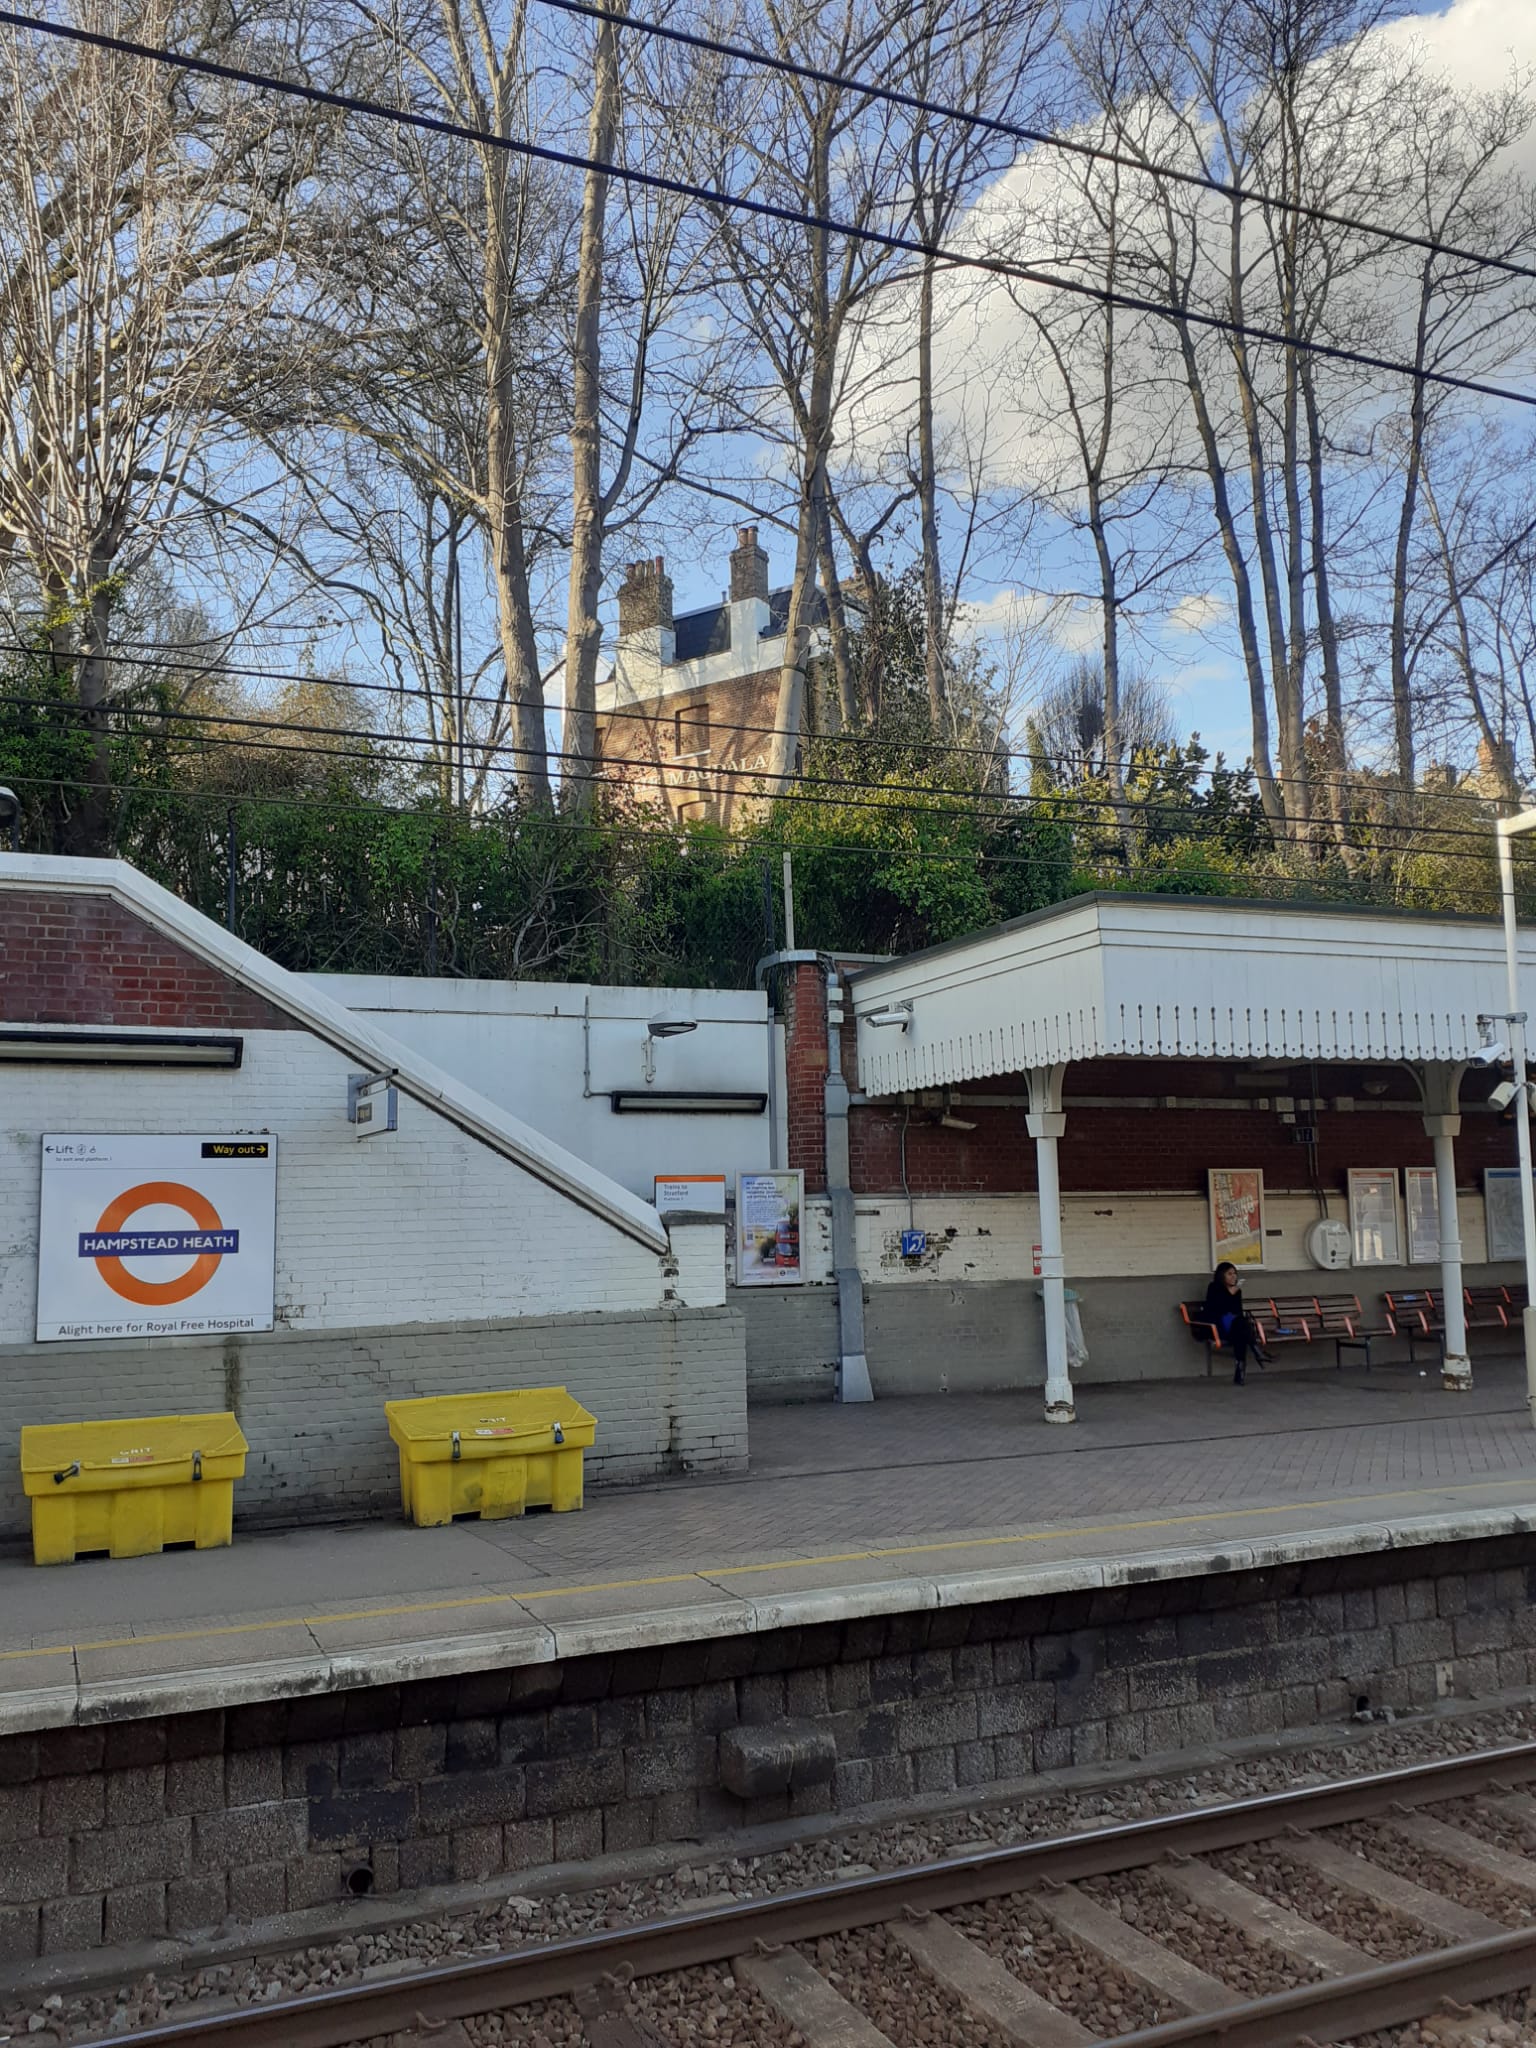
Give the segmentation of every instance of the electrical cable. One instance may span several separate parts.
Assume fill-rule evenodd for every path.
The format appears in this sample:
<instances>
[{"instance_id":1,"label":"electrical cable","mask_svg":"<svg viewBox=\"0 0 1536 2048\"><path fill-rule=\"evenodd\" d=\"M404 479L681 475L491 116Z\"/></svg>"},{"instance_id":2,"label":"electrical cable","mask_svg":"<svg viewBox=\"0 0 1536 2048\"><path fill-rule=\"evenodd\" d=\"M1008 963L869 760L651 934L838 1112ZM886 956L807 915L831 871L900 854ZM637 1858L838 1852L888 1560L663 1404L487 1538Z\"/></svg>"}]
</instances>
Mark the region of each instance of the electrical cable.
<instances>
[{"instance_id":1,"label":"electrical cable","mask_svg":"<svg viewBox=\"0 0 1536 2048\"><path fill-rule=\"evenodd\" d=\"M408 700L421 695L398 684L365 682L304 672L276 671L224 663L181 663L158 656L136 655L109 649L92 651L92 659L160 672L188 674L214 682L229 678L309 685ZM998 762L1041 760L1053 767L1095 767L1091 754L922 739L884 739L875 734L799 733L796 739L841 748L879 749L894 753L975 756ZM1296 778L1277 770L1267 778L1282 790L1297 784L1311 791L1334 789L1353 794L1389 795L1486 806L1491 800L1472 790L1438 790L1431 792L1406 784L1341 776ZM79 650L59 654L24 643L0 641L0 653L20 654L43 662L76 661L86 658ZM731 722L718 730L773 739L787 734L788 728ZM621 719L657 726L662 722L648 712L617 710L597 714L606 721ZM582 760L580 756L555 750L528 750L505 741L494 744L516 755L537 751L539 758ZM1019 791L1017 799L1051 804L1062 801L1067 793L1055 792L1039 796ZM1197 778L1210 778L1220 772L1252 775L1252 768L1219 770L1209 767L1197 771ZM429 736L387 735L391 742L403 738L413 744L438 745ZM53 705L55 700L24 700L0 700ZM468 699L467 703L485 708L486 699ZM914 784L923 794L942 793ZM345 728L321 727L327 733Z\"/></svg>"},{"instance_id":2,"label":"electrical cable","mask_svg":"<svg viewBox=\"0 0 1536 2048\"><path fill-rule=\"evenodd\" d=\"M214 730L195 734L162 733L163 742L207 753L225 748L429 770L440 756L440 743L425 734L397 734L359 727L333 726L223 712L196 712L157 706L116 703L93 707L104 719L153 718L172 725L189 723ZM770 803L817 807L834 802L843 808L889 814L899 799L919 799L925 817L997 825L1027 809L1043 805L1060 824L1109 828L1104 816L1108 801L1063 791L1046 794L820 776L797 772L794 789L765 797ZM608 789L654 788L688 800L663 761L610 763L619 773L595 772L580 779ZM360 748L329 746L295 747L282 741L242 741L224 736L230 727L422 750L402 763ZM1410 820L1365 820L1372 837L1393 834L1409 839L1468 840L1486 848L1487 832L1459 825L1432 827ZM702 791L711 778L716 801L743 793L725 785L747 780L756 785L767 779L762 769L720 767L686 770L686 783ZM0 706L66 714L71 721L85 721L87 708L51 698L0 696ZM1198 816L1179 803L1130 800L1138 823L1166 818L1184 822ZM474 757L530 752L512 742L483 742L473 748ZM932 801L936 796L962 799L965 809L943 809ZM566 761L577 757L548 748L539 758ZM807 786L835 792L829 797L799 794ZM883 801L842 794L850 790L878 793Z\"/></svg>"},{"instance_id":3,"label":"electrical cable","mask_svg":"<svg viewBox=\"0 0 1536 2048\"><path fill-rule=\"evenodd\" d=\"M138 42L0 9L0 24L291 97L398 126L434 133L516 155L683 197L723 211L742 212L962 269L969 269L1162 319L1182 329L1195 328L1266 344L1520 406L1536 408L1536 394L1311 339L1065 277L1003 258L961 253L945 245L733 193L517 137L504 137L464 124Z\"/></svg>"},{"instance_id":4,"label":"electrical cable","mask_svg":"<svg viewBox=\"0 0 1536 2048\"><path fill-rule=\"evenodd\" d=\"M1207 192L1231 200L1349 230L1464 263L1536 280L1536 268L1420 235L1240 185L1205 174L1152 162L1135 154L1085 142L779 56L745 45L726 42L667 24L620 13L586 0L537 0L542 6L710 54L732 58L787 76L799 78L928 115Z\"/></svg>"}]
</instances>

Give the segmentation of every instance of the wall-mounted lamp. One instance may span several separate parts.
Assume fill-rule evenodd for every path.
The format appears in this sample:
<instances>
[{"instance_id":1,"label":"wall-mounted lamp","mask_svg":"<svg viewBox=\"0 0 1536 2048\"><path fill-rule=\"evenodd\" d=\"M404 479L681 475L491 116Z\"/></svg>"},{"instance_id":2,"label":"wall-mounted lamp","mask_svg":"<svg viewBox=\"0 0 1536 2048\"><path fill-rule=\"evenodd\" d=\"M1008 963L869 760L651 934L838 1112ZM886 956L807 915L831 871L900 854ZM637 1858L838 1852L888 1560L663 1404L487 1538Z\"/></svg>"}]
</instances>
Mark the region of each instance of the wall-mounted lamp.
<instances>
[{"instance_id":1,"label":"wall-mounted lamp","mask_svg":"<svg viewBox=\"0 0 1536 2048\"><path fill-rule=\"evenodd\" d=\"M648 1086L655 1080L655 1046L657 1041L685 1035L698 1029L698 1020L659 1012L649 1020L646 1027L647 1036L642 1058L643 1077Z\"/></svg>"}]
</instances>

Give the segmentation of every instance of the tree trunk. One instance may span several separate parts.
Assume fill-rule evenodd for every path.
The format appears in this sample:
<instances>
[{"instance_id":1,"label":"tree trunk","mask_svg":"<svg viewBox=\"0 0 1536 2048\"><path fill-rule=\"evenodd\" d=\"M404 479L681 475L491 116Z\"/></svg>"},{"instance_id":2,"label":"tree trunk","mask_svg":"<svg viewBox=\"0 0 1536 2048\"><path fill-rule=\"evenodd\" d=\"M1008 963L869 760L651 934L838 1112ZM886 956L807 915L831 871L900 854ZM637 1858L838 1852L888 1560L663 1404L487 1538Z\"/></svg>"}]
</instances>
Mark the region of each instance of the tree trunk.
<instances>
[{"instance_id":1,"label":"tree trunk","mask_svg":"<svg viewBox=\"0 0 1536 2048\"><path fill-rule=\"evenodd\" d=\"M836 693L827 699L834 715L826 721L828 731L850 731L858 723L858 696L849 647L849 636L841 583L835 559L826 465L823 461L818 475L815 515L820 579L828 615L828 631Z\"/></svg>"},{"instance_id":2,"label":"tree trunk","mask_svg":"<svg viewBox=\"0 0 1536 2048\"><path fill-rule=\"evenodd\" d=\"M1412 789L1416 772L1416 743L1407 650L1407 605L1411 544L1416 518L1426 419L1426 385L1420 376L1413 380L1406 468L1395 543L1390 638L1390 673L1397 776L1405 791ZM1431 289L1430 265L1427 261L1421 272L1421 288L1416 329L1414 367L1422 367L1426 353Z\"/></svg>"},{"instance_id":3,"label":"tree trunk","mask_svg":"<svg viewBox=\"0 0 1536 2048\"><path fill-rule=\"evenodd\" d=\"M590 811L596 784L595 692L602 637L598 609L602 573L605 518L602 485L601 360L606 214L610 177L595 168L586 173L581 224L573 350L572 475L572 536L568 598L562 798L566 809L583 816ZM606 20L599 24L587 155L600 164L612 161L619 114L619 72L616 27Z\"/></svg>"},{"instance_id":4,"label":"tree trunk","mask_svg":"<svg viewBox=\"0 0 1536 2048\"><path fill-rule=\"evenodd\" d=\"M513 281L508 263L504 168L498 165L490 184L489 258L485 283L488 403L486 454L487 515L497 599L499 639L506 671L516 787L523 803L548 806L550 796L542 679L532 615L525 533L523 528L514 396L516 372L511 343L513 322Z\"/></svg>"},{"instance_id":5,"label":"tree trunk","mask_svg":"<svg viewBox=\"0 0 1536 2048\"><path fill-rule=\"evenodd\" d=\"M1259 643L1251 580L1236 523L1223 456L1210 411L1195 347L1188 327L1179 322L1177 328L1185 374L1212 492L1213 508L1234 591L1235 608L1249 690L1255 779L1266 820L1277 843L1286 837L1287 823L1283 796L1275 781L1270 748L1267 685Z\"/></svg>"},{"instance_id":6,"label":"tree trunk","mask_svg":"<svg viewBox=\"0 0 1536 2048\"><path fill-rule=\"evenodd\" d=\"M1342 677L1337 626L1333 606L1326 531L1323 434L1311 363L1301 366L1301 389L1306 423L1310 516L1310 558L1324 688L1324 758L1326 779L1323 808L1346 869L1357 867L1356 851L1349 842L1350 808L1347 781L1348 756L1345 733Z\"/></svg>"},{"instance_id":7,"label":"tree trunk","mask_svg":"<svg viewBox=\"0 0 1536 2048\"><path fill-rule=\"evenodd\" d=\"M784 649L766 777L774 795L787 795L795 774L804 716L805 676L809 644L809 598L814 587L817 522L814 473L803 476L800 497L795 561L785 626Z\"/></svg>"},{"instance_id":8,"label":"tree trunk","mask_svg":"<svg viewBox=\"0 0 1536 2048\"><path fill-rule=\"evenodd\" d=\"M920 282L918 332L918 490L921 532L925 635L925 674L931 724L936 736L946 730L948 701L945 667L946 626L937 509L937 488L934 443L934 384L933 361L934 261L928 257L923 264Z\"/></svg>"},{"instance_id":9,"label":"tree trunk","mask_svg":"<svg viewBox=\"0 0 1536 2048\"><path fill-rule=\"evenodd\" d=\"M106 707L110 689L109 649L113 595L110 564L93 561L88 572L90 591L73 657L76 694L91 747L86 788L72 817L67 837L69 852L83 857L106 858L113 853L110 730Z\"/></svg>"}]
</instances>

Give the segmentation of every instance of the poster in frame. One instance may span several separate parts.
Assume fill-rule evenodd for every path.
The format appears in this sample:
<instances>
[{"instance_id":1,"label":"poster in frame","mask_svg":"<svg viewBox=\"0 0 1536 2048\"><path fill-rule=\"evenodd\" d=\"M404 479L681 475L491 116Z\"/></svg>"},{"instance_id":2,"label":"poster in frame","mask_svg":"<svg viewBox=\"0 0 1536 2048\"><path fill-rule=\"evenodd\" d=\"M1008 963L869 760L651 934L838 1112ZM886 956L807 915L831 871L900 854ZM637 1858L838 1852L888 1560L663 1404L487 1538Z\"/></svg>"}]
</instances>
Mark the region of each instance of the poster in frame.
<instances>
[{"instance_id":1,"label":"poster in frame","mask_svg":"<svg viewBox=\"0 0 1536 2048\"><path fill-rule=\"evenodd\" d=\"M1407 1219L1408 1257L1409 1264L1438 1264L1440 1259L1440 1232L1438 1175L1433 1167L1409 1167L1404 1169Z\"/></svg>"},{"instance_id":2,"label":"poster in frame","mask_svg":"<svg viewBox=\"0 0 1536 2048\"><path fill-rule=\"evenodd\" d=\"M1401 1263L1401 1233L1399 1216L1397 1171L1393 1169L1350 1168L1347 1175L1352 1256L1354 1266L1392 1266Z\"/></svg>"},{"instance_id":3,"label":"poster in frame","mask_svg":"<svg viewBox=\"0 0 1536 2048\"><path fill-rule=\"evenodd\" d=\"M1261 1269L1265 1262L1263 1175L1259 1168L1213 1168L1208 1170L1208 1188L1211 1258L1212 1266L1229 1262L1239 1268Z\"/></svg>"}]
</instances>

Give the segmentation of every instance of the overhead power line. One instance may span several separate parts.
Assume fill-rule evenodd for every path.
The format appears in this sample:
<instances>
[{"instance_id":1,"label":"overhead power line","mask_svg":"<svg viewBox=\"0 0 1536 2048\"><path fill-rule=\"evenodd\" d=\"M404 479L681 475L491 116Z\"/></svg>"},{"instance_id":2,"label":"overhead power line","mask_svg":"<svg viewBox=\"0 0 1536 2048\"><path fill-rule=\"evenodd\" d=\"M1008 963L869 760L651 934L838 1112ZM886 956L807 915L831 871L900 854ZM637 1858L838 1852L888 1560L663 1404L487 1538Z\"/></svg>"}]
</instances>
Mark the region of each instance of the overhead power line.
<instances>
[{"instance_id":1,"label":"overhead power line","mask_svg":"<svg viewBox=\"0 0 1536 2048\"><path fill-rule=\"evenodd\" d=\"M1355 232L1434 255L1528 279L1536 279L1536 267L1245 186L1209 175L1153 161L1139 155L1029 126L767 52L606 8L588 0L537 0L540 5L706 53L724 57L945 120L953 121L1019 141L1121 168L1228 199Z\"/></svg>"},{"instance_id":2,"label":"overhead power line","mask_svg":"<svg viewBox=\"0 0 1536 2048\"><path fill-rule=\"evenodd\" d=\"M1169 321L1177 326L1224 334L1530 408L1536 408L1536 394L1340 346L1070 278L1003 258L961 252L945 245L698 184L517 137L502 137L472 126L99 32L0 9L0 24L297 99L401 127L415 129L584 172L595 171L619 181L683 197L726 212L739 212L817 231L960 269L968 269Z\"/></svg>"},{"instance_id":3,"label":"overhead power line","mask_svg":"<svg viewBox=\"0 0 1536 2048\"><path fill-rule=\"evenodd\" d=\"M227 750L430 772L445 765L441 744L427 735L396 734L360 728L119 703L98 706L99 716L120 721L149 718L161 720L163 740L205 755ZM778 807L815 808L825 805L889 818L903 799L927 819L997 826L1039 810L1066 827L1112 830L1108 801L1064 790L1047 794L811 775L797 774L794 790L763 792L764 800ZM582 778L591 785L625 794L644 788L670 794L680 802L753 798L766 778L763 769L718 765L669 771L669 764L642 760L617 763ZM1454 840L1469 841L1478 851L1469 857L1492 859L1488 830L1463 825L1428 825L1408 819L1372 819L1361 821L1372 837L1394 850L1394 841L1441 845ZM1130 799L1129 807L1139 827L1165 819L1191 828L1188 836L1219 838L1219 825L1176 801ZM27 709L68 712L72 719L84 719L83 708L48 698L13 697L0 700ZM474 758L524 755L528 750L508 740L474 747ZM244 732L299 734L312 741L358 743L297 745L280 738L265 740L230 736ZM410 747L419 750L401 759L374 750ZM187 723L202 729L192 735L163 729ZM578 758L552 750L545 758L563 761ZM942 806L940 798L958 799L964 808Z\"/></svg>"},{"instance_id":4,"label":"overhead power line","mask_svg":"<svg viewBox=\"0 0 1536 2048\"><path fill-rule=\"evenodd\" d=\"M92 659L163 673L182 674L217 682L229 678L319 687L426 702L425 694L400 685L226 663L221 656L202 664L109 649L93 651ZM800 733L790 735L800 741L834 747L902 754L972 757L997 762L1041 760L1056 768L1095 768L1096 760L1089 752L916 738L884 738L875 733ZM1299 786L1313 792L1334 789L1355 795L1398 796L1428 801L1486 806L1495 800L1470 789L1426 789L1383 779L1375 774L1294 777L1277 770L1268 778L1279 788ZM532 753L582 764L585 756L553 750L519 748L511 742L439 741L429 735L388 734L387 741L461 748L467 756L487 745L516 754ZM49 662L84 659L80 653L57 654L25 643L0 641L0 654L22 655ZM791 734L789 728L731 721L720 724L720 732L772 739ZM663 717L642 710L612 710L597 714L604 721L619 719L660 727ZM1037 797L1021 791L1019 800L1058 803L1071 798L1067 791ZM1235 776L1252 773L1251 767L1198 770L1199 778L1209 779L1222 772ZM0 698L0 703L11 701L61 708L55 700ZM485 698L468 697L460 700L465 707L492 708ZM942 793L927 786L910 785L924 794ZM321 726L324 732L345 730ZM213 714L228 723L227 714ZM880 788L898 786L882 781Z\"/></svg>"},{"instance_id":5,"label":"overhead power line","mask_svg":"<svg viewBox=\"0 0 1536 2048\"><path fill-rule=\"evenodd\" d=\"M115 793L150 810L164 802L215 805L226 811L241 805L316 810L337 816L418 818L438 826L443 821L419 809L373 801L346 803L332 797L245 790L140 787ZM702 852L719 845L754 849L767 857L782 849L797 853L823 853L889 860L894 849L888 844L817 841L813 847L787 836L769 842L759 836L713 828ZM898 850L903 863L1060 870L1061 861L1047 856L974 848L952 851L904 846ZM687 843L686 826L637 826L631 821L575 820L544 813L537 827L623 842ZM1287 900L1377 906L1381 897L1355 889L1308 893L1306 876L1275 876L1246 872L1240 877L1245 891L1282 894ZM90 793L91 786L82 779L10 773L10 784L20 788ZM1194 863L1181 866L1181 873L1232 883L1232 869ZM493 830L503 820L483 815L462 821L471 830ZM1447 859L1466 859L1472 856L1451 854ZM250 750L267 751L258 742Z\"/></svg>"}]
</instances>

